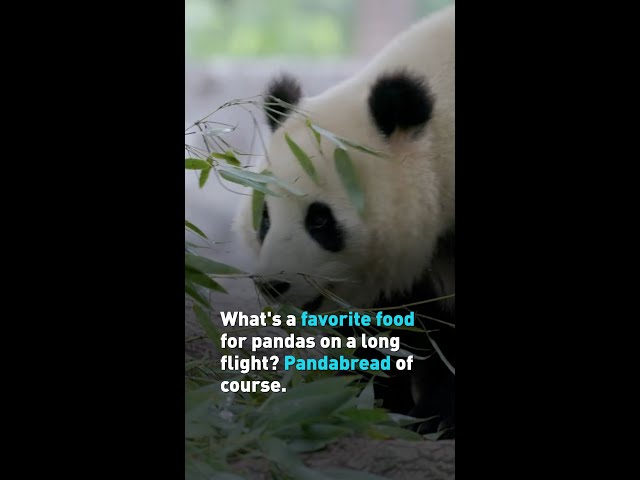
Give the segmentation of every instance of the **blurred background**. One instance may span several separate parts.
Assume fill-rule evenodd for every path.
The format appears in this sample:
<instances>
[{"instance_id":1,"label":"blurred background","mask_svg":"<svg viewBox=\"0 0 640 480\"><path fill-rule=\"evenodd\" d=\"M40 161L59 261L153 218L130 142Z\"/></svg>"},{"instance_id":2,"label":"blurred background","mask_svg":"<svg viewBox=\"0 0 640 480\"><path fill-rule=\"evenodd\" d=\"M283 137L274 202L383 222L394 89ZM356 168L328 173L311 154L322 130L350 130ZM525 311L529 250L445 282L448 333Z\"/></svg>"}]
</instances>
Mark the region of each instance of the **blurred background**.
<instances>
[{"instance_id":1,"label":"blurred background","mask_svg":"<svg viewBox=\"0 0 640 480\"><path fill-rule=\"evenodd\" d=\"M314 95L350 75L401 31L419 19L454 2L450 0L185 0L185 129L228 101L262 94L269 79L286 70L299 78L305 95ZM249 268L250 258L233 239L230 228L234 211L238 201L238 194L224 189L213 175L203 189L199 189L197 174L193 171L185 171L185 218L193 222L217 243L207 254L218 260L243 268ZM264 154L261 138L268 142L269 134L260 111L254 110L257 125L247 110L232 106L219 111L211 119L238 127L224 139L240 151ZM185 143L202 146L197 135L185 136ZM246 282L244 286L224 285L229 288L254 288ZM247 193L240 186L232 185L234 191Z\"/></svg>"}]
</instances>

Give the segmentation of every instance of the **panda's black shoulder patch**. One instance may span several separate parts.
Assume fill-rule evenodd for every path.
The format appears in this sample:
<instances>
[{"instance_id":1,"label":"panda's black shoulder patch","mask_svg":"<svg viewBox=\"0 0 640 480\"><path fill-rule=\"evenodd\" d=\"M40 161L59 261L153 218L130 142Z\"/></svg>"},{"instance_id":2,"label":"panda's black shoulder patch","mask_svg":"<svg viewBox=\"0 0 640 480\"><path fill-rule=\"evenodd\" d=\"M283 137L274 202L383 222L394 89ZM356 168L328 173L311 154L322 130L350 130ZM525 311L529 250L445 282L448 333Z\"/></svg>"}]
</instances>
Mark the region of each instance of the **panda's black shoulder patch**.
<instances>
[{"instance_id":1,"label":"panda's black shoulder patch","mask_svg":"<svg viewBox=\"0 0 640 480\"><path fill-rule=\"evenodd\" d=\"M397 129L401 131L421 126L427 123L431 117L433 109L434 101L425 79L406 70L398 71L381 75L372 86L368 101L369 110L379 131L388 137Z\"/></svg>"},{"instance_id":2,"label":"panda's black shoulder patch","mask_svg":"<svg viewBox=\"0 0 640 480\"><path fill-rule=\"evenodd\" d=\"M265 92L265 102L274 103L276 99L291 105L296 105L300 100L302 96L302 90L298 80L288 74L283 74L273 79L269 83ZM290 112L291 108L285 105L276 105L270 104L265 111L268 123L272 131L275 131L279 125Z\"/></svg>"}]
</instances>

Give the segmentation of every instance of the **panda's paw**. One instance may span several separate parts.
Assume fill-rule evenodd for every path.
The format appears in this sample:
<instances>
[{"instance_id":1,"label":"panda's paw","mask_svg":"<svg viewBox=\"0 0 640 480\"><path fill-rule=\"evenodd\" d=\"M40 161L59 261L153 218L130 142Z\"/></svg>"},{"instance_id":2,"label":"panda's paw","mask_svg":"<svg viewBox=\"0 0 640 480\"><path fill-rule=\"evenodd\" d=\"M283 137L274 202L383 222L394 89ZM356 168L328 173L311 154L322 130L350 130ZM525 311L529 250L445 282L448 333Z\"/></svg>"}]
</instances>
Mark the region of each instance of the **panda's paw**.
<instances>
[{"instance_id":1,"label":"panda's paw","mask_svg":"<svg viewBox=\"0 0 640 480\"><path fill-rule=\"evenodd\" d=\"M455 423L452 417L443 418L440 416L434 416L428 418L421 422L418 422L409 426L411 430L421 435L428 435L432 436L436 439L451 439L455 438Z\"/></svg>"},{"instance_id":2,"label":"panda's paw","mask_svg":"<svg viewBox=\"0 0 640 480\"><path fill-rule=\"evenodd\" d=\"M441 418L437 416L431 417L421 422L416 423L411 426L411 429L417 433L422 434L428 434L437 432L438 428Z\"/></svg>"},{"instance_id":3,"label":"panda's paw","mask_svg":"<svg viewBox=\"0 0 640 480\"><path fill-rule=\"evenodd\" d=\"M448 439L455 439L455 424L454 420L450 417L441 420L439 424L437 430L437 438L441 440Z\"/></svg>"}]
</instances>

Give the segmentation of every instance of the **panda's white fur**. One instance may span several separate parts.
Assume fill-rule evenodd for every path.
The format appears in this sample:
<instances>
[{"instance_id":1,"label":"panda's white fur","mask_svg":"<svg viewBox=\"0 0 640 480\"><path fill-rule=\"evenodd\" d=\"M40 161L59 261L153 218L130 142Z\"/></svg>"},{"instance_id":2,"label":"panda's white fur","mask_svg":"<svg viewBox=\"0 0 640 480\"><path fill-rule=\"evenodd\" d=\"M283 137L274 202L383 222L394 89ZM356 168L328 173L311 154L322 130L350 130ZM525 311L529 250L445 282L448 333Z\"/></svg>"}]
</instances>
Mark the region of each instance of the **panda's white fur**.
<instances>
[{"instance_id":1,"label":"panda's white fur","mask_svg":"<svg viewBox=\"0 0 640 480\"><path fill-rule=\"evenodd\" d=\"M301 306L318 297L318 290L300 274L305 274L356 307L370 307L380 294L390 297L407 292L433 267L432 258L438 239L455 226L454 134L455 130L455 48L454 41L455 7L450 7L419 22L397 37L358 74L315 97L303 98L297 106L315 124L340 136L387 154L387 158L381 158L350 148L349 153L365 193L365 211L361 217L351 202L335 169L333 153L335 145L323 137L320 150L302 115L292 114L273 134L264 168L303 191L306 196L295 196L278 189L282 197L267 196L270 221L270 228L261 246L252 224L251 201L246 199L234 226L257 252L256 274L265 278L289 282L292 286L279 299ZM367 102L372 87L381 75L403 70L423 76L433 99L433 112L423 129L398 131L387 137L380 132L373 120ZM325 250L305 232L304 221L308 206L316 200L330 206L345 235L345 248L335 253ZM311 157L319 179L317 186L303 170L285 141L285 132ZM439 294L454 293L454 271L444 266L438 273ZM323 309L336 307L325 299Z\"/></svg>"}]
</instances>

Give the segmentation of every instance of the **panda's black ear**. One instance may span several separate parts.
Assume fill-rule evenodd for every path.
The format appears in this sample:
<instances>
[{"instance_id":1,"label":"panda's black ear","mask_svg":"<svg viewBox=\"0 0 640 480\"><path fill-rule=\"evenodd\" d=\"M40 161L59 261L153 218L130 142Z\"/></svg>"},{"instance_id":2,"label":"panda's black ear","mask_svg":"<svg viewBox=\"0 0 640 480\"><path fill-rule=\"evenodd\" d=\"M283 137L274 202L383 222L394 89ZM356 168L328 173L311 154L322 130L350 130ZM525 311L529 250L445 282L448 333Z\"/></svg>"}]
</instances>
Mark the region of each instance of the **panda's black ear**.
<instances>
[{"instance_id":1,"label":"panda's black ear","mask_svg":"<svg viewBox=\"0 0 640 480\"><path fill-rule=\"evenodd\" d=\"M425 80L419 76L403 70L382 75L373 84L368 100L369 109L378 130L388 138L395 130L402 131L425 125L431 117L433 109L433 99Z\"/></svg>"},{"instance_id":2,"label":"panda's black ear","mask_svg":"<svg viewBox=\"0 0 640 480\"><path fill-rule=\"evenodd\" d=\"M293 106L297 105L302 95L302 91L298 80L287 74L282 74L271 81L268 86L265 93L265 103L270 104L265 106L266 117L271 130L275 131L279 125L287 117L291 110L291 106L276 104L278 100L285 103Z\"/></svg>"}]
</instances>

